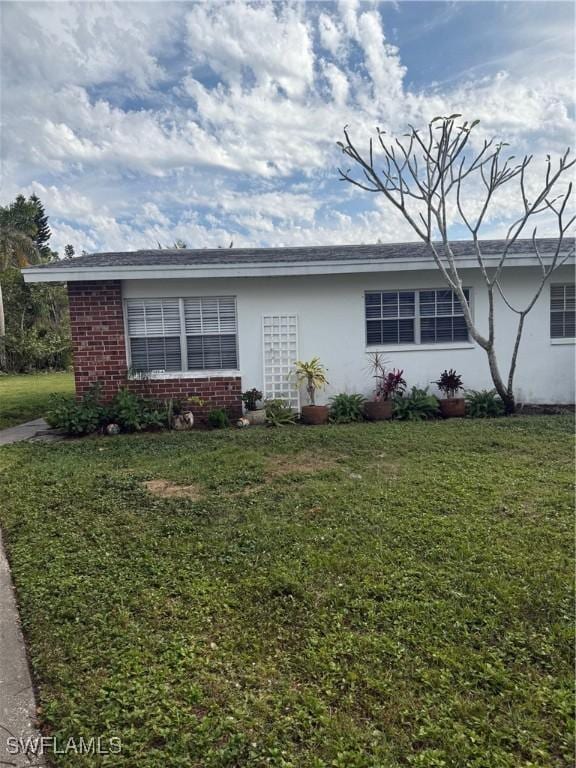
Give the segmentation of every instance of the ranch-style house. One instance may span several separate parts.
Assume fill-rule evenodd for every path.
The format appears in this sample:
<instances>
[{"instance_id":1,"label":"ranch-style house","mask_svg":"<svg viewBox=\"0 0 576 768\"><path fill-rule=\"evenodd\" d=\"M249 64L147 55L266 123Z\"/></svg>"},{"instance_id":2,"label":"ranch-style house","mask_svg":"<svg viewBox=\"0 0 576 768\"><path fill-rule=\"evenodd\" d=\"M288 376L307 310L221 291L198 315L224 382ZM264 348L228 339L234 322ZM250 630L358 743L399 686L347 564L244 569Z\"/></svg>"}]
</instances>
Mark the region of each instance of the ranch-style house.
<instances>
[{"instance_id":1,"label":"ranch-style house","mask_svg":"<svg viewBox=\"0 0 576 768\"><path fill-rule=\"evenodd\" d=\"M225 406L233 417L241 412L241 390L257 387L268 398L284 398L296 409L304 398L292 373L294 361L318 356L328 371L329 386L320 395L320 403L338 392L360 392L369 396L372 388L365 352L381 349L391 366L402 369L409 385L429 386L445 368L456 368L469 389L492 388L486 355L470 338L458 300L446 286L425 245L417 243L250 249L158 250L94 254L23 269L26 282L66 282L68 287L77 395L82 395L97 381L108 399L123 385L157 398L200 396L207 409ZM575 334L574 256L554 273L527 319L516 374L516 401L534 404L574 404ZM501 284L510 302L521 307L535 291L541 272L531 241L518 240L508 255ZM483 331L487 327L487 293L470 241L455 242L454 250L473 316ZM510 359L517 320L501 299L496 306L497 349L503 364ZM502 241L483 241L482 247L488 265L495 264L502 250ZM550 259L558 241L543 238L537 241L542 260ZM568 251L573 241L562 245Z\"/></svg>"}]
</instances>

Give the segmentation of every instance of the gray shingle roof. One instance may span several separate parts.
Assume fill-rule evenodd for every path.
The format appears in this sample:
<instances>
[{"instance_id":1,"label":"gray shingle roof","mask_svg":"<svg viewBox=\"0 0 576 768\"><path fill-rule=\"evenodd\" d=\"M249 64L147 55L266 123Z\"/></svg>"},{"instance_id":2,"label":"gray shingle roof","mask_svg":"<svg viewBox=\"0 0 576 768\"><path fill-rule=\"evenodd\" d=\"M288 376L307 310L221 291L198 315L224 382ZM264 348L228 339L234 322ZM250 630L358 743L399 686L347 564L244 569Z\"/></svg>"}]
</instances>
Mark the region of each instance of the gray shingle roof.
<instances>
[{"instance_id":1,"label":"gray shingle roof","mask_svg":"<svg viewBox=\"0 0 576 768\"><path fill-rule=\"evenodd\" d=\"M217 264L234 265L268 263L288 263L358 261L397 259L416 260L431 257L426 245L419 242L384 244L263 248L200 249L166 249L96 253L42 265L47 268L133 267L144 266L193 266ZM472 241L456 241L451 244L455 255L462 258L474 256ZM481 246L485 256L499 256L502 250L503 240L484 240ZM518 240L510 250L510 256L533 254L532 240ZM537 242L542 256L552 256L558 241L554 238L540 238ZM563 250L568 250L573 243L572 239L563 244Z\"/></svg>"}]
</instances>

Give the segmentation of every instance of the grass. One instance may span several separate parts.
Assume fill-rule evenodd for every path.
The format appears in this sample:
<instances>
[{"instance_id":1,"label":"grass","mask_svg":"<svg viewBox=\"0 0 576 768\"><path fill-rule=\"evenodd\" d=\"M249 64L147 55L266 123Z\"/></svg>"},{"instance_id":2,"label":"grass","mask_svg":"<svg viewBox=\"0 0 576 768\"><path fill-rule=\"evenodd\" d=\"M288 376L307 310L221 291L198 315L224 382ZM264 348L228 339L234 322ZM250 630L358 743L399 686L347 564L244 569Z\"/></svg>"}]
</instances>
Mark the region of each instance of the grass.
<instances>
[{"instance_id":1,"label":"grass","mask_svg":"<svg viewBox=\"0 0 576 768\"><path fill-rule=\"evenodd\" d=\"M121 768L329 768L558 768L572 764L572 507L572 418L561 416L425 423L400 423L161 434L91 439L48 445L14 445L0 450L0 511L34 671L40 687L43 728L61 740L102 735L122 739L121 755L81 758L82 765ZM55 766L78 766L80 757L56 755Z\"/></svg>"},{"instance_id":2,"label":"grass","mask_svg":"<svg viewBox=\"0 0 576 768\"><path fill-rule=\"evenodd\" d=\"M74 388L73 374L68 372L13 375L0 375L0 429L19 424L43 416L48 408L50 394L56 393L73 394Z\"/></svg>"}]
</instances>

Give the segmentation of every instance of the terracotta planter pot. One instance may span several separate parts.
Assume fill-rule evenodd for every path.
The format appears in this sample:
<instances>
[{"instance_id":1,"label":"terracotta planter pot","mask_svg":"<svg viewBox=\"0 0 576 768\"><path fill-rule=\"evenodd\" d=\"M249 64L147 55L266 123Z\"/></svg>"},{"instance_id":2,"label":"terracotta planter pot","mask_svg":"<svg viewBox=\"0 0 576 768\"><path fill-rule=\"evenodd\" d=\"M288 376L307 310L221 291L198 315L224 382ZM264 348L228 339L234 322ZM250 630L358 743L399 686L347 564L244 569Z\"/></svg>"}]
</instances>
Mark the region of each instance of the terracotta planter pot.
<instances>
[{"instance_id":1,"label":"terracotta planter pot","mask_svg":"<svg viewBox=\"0 0 576 768\"><path fill-rule=\"evenodd\" d=\"M367 419L371 421L386 420L392 418L393 404L391 400L382 400L380 401L369 401L364 404L364 412Z\"/></svg>"},{"instance_id":2,"label":"terracotta planter pot","mask_svg":"<svg viewBox=\"0 0 576 768\"><path fill-rule=\"evenodd\" d=\"M329 410L328 406L322 405L309 405L301 407L301 419L305 424L316 425L326 424L328 422L329 414Z\"/></svg>"},{"instance_id":3,"label":"terracotta planter pot","mask_svg":"<svg viewBox=\"0 0 576 768\"><path fill-rule=\"evenodd\" d=\"M444 418L465 417L465 398L449 398L439 400L440 411L443 417Z\"/></svg>"},{"instance_id":4,"label":"terracotta planter pot","mask_svg":"<svg viewBox=\"0 0 576 768\"><path fill-rule=\"evenodd\" d=\"M266 424L266 409L258 409L256 410L249 410L245 412L245 417L248 421L250 425L261 425Z\"/></svg>"}]
</instances>

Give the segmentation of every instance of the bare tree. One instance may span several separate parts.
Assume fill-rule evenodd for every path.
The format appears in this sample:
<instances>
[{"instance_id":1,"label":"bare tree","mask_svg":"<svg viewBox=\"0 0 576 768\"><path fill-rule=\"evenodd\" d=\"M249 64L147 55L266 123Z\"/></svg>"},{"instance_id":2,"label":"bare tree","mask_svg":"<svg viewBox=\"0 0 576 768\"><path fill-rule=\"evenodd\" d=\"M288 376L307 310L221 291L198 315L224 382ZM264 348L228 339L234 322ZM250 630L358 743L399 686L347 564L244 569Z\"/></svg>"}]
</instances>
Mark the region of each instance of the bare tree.
<instances>
[{"instance_id":1,"label":"bare tree","mask_svg":"<svg viewBox=\"0 0 576 768\"><path fill-rule=\"evenodd\" d=\"M349 169L339 169L340 178L368 192L379 193L400 213L428 248L445 281L459 299L470 335L487 353L492 380L509 414L516 409L513 386L518 354L526 316L534 306L552 273L574 254L574 245L567 251L562 249L565 236L575 220L575 216L567 217L567 206L572 194L572 182L556 195L564 176L576 161L569 159L569 149L553 164L548 155L544 177L537 191L528 199L526 172L532 160L531 154L516 163L513 156L503 159L505 144L486 139L480 149L472 150L470 136L479 121L456 123L461 114L433 118L423 135L412 126L401 138L392 138L378 128L376 148L371 138L366 153L360 152L352 141L348 128L344 129L345 142L337 142L344 154L356 164L356 175ZM546 260L538 248L536 226L531 232L531 246L540 269L540 276L533 294L523 307L513 306L502 286L502 272L513 245L533 222L533 218L542 211L552 215L557 225L558 235L553 254ZM488 292L487 336L480 331L468 307L449 231L454 217L470 234L476 259ZM483 252L480 230L485 222L497 191L514 180L518 185L520 213L508 230L495 263L489 265ZM502 377L495 350L495 298L498 294L517 317L516 335L506 381ZM476 195L480 189L480 204L474 213L466 210L465 185L473 186Z\"/></svg>"}]
</instances>

